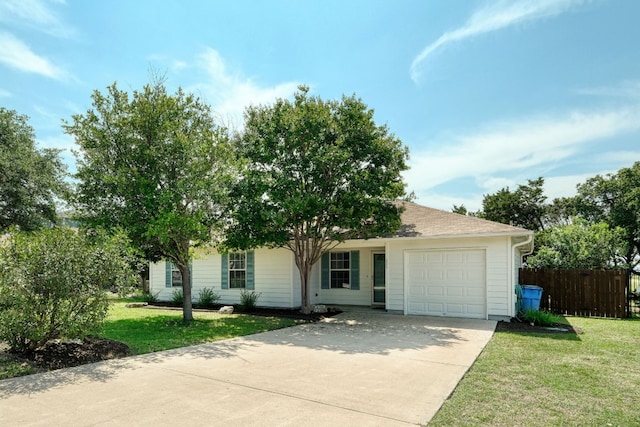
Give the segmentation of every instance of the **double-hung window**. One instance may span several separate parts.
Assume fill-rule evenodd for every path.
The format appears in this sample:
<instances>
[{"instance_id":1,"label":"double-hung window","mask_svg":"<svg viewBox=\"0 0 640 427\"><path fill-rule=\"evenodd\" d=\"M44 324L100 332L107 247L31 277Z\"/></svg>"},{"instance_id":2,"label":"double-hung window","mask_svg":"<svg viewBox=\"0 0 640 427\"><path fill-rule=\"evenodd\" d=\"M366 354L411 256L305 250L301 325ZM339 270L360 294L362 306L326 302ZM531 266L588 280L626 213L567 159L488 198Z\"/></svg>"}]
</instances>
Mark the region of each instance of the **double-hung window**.
<instances>
[{"instance_id":1,"label":"double-hung window","mask_svg":"<svg viewBox=\"0 0 640 427\"><path fill-rule=\"evenodd\" d=\"M171 286L174 287L182 287L182 275L180 271L177 266L173 263L171 263Z\"/></svg>"},{"instance_id":2,"label":"double-hung window","mask_svg":"<svg viewBox=\"0 0 640 427\"><path fill-rule=\"evenodd\" d=\"M245 252L240 252L236 253L228 253L228 268L229 288L246 288L247 278L247 261Z\"/></svg>"},{"instance_id":3,"label":"double-hung window","mask_svg":"<svg viewBox=\"0 0 640 427\"><path fill-rule=\"evenodd\" d=\"M337 288L350 288L350 252L330 252L330 286L332 289Z\"/></svg>"}]
</instances>

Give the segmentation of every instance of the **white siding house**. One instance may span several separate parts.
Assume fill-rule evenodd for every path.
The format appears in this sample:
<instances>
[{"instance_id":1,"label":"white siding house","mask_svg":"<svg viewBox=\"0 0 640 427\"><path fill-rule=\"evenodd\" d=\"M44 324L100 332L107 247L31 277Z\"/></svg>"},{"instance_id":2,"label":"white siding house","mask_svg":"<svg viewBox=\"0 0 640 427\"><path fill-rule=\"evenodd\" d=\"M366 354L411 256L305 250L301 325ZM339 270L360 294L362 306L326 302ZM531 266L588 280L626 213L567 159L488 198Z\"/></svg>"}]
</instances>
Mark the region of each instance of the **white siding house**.
<instances>
[{"instance_id":1,"label":"white siding house","mask_svg":"<svg viewBox=\"0 0 640 427\"><path fill-rule=\"evenodd\" d=\"M405 314L478 318L508 318L515 315L514 287L523 255L533 249L533 232L520 228L425 207L409 202L403 202L402 229L392 236L347 241L328 253L312 269L310 297L313 304L375 306ZM199 253L192 262L192 288L194 301L198 300L200 288L211 288L220 295L222 304L238 304L242 289L251 289L261 293L258 305L268 307L293 308L300 307L300 278L291 253L285 249L257 249L245 253L219 254L213 251ZM150 290L162 300L169 300L179 283L173 283L170 263L152 263L150 270Z\"/></svg>"}]
</instances>

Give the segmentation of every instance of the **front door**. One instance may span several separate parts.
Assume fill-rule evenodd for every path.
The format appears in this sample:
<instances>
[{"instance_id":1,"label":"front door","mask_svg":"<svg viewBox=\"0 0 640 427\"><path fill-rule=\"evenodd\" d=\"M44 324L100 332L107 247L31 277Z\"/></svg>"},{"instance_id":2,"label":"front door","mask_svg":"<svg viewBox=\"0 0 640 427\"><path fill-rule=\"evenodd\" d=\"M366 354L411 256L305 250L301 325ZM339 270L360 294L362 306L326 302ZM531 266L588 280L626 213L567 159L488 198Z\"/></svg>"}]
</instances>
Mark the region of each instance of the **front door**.
<instances>
[{"instance_id":1,"label":"front door","mask_svg":"<svg viewBox=\"0 0 640 427\"><path fill-rule=\"evenodd\" d=\"M385 253L373 253L373 287L372 304L378 306L385 306Z\"/></svg>"}]
</instances>

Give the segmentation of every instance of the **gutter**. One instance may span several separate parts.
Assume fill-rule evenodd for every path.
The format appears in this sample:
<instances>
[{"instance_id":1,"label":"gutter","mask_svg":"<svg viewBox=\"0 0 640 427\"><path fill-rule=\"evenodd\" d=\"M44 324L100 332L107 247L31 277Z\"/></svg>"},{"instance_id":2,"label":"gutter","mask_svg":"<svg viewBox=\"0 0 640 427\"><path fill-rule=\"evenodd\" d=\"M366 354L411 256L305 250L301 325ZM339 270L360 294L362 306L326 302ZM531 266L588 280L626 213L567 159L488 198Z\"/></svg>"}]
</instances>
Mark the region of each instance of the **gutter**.
<instances>
[{"instance_id":1,"label":"gutter","mask_svg":"<svg viewBox=\"0 0 640 427\"><path fill-rule=\"evenodd\" d=\"M515 282L514 278L515 274L515 259L513 254L515 249L525 245L531 244L530 250L523 254L520 254L521 259L525 256L533 253L534 246L533 243L534 235L535 234L531 233L527 240L511 245L511 263L510 270L511 284L514 288L514 292L512 294L512 299L510 302L510 307L514 310L513 317L518 313L515 313L515 303L514 298L517 298L515 291Z\"/></svg>"}]
</instances>

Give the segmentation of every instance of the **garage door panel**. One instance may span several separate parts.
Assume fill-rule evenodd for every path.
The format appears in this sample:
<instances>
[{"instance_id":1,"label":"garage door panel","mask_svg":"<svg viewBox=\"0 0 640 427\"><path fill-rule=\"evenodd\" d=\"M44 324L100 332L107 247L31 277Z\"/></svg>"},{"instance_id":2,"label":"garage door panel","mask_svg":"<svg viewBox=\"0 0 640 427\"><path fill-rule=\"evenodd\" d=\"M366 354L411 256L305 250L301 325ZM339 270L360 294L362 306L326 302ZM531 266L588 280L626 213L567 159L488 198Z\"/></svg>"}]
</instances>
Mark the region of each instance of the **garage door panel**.
<instances>
[{"instance_id":1,"label":"garage door panel","mask_svg":"<svg viewBox=\"0 0 640 427\"><path fill-rule=\"evenodd\" d=\"M407 302L407 310L409 314L422 314L426 315L482 318L486 317L486 283L485 250L447 250L439 252L435 251L413 252L407 253L406 264L408 285Z\"/></svg>"},{"instance_id":2,"label":"garage door panel","mask_svg":"<svg viewBox=\"0 0 640 427\"><path fill-rule=\"evenodd\" d=\"M454 287L451 286L447 287L447 293L446 293L448 297L463 297L465 293L465 291L463 287Z\"/></svg>"}]
</instances>

